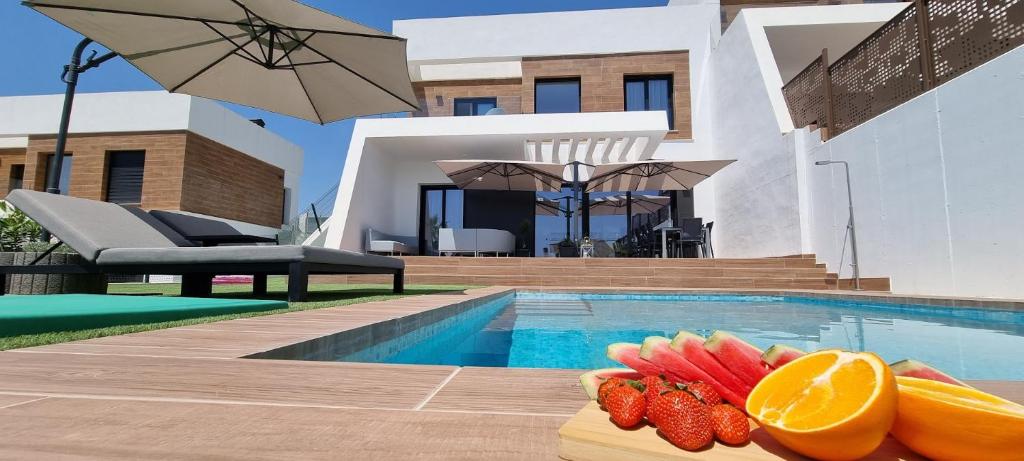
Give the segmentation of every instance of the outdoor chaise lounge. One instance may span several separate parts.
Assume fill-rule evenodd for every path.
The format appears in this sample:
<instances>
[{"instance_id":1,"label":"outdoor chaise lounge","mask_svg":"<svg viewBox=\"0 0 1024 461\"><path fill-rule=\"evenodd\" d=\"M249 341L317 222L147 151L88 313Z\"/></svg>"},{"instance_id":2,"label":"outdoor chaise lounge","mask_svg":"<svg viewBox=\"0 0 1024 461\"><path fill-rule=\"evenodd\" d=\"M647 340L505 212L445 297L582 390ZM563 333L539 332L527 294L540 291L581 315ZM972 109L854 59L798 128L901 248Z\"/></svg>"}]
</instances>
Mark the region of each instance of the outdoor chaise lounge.
<instances>
[{"instance_id":1,"label":"outdoor chaise lounge","mask_svg":"<svg viewBox=\"0 0 1024 461\"><path fill-rule=\"evenodd\" d=\"M253 291L256 295L266 294L267 274L288 274L288 301L300 301L306 298L309 274L394 274L393 289L398 294L404 290L404 262L399 259L324 248L289 245L199 247L159 220L142 210L110 203L27 190L14 190L5 199L45 228L55 237L81 255L83 263L79 265L42 265L0 266L0 275L10 273L70 273L165 274L182 275L182 296L205 297L211 294L213 276L219 274L254 274Z\"/></svg>"}]
</instances>

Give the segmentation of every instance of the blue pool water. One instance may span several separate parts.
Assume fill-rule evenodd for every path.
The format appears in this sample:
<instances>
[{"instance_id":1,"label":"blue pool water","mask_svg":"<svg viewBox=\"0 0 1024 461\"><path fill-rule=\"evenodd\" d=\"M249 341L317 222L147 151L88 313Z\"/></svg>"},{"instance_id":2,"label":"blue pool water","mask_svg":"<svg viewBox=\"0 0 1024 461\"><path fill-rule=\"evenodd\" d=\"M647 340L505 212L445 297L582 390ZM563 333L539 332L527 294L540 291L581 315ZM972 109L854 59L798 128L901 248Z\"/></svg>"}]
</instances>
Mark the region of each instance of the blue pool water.
<instances>
[{"instance_id":1,"label":"blue pool water","mask_svg":"<svg viewBox=\"0 0 1024 461\"><path fill-rule=\"evenodd\" d=\"M335 358L340 361L348 361L475 366L590 369L617 365L605 357L605 348L610 342L640 342L649 335L673 336L677 330L686 329L706 336L716 329L728 330L763 349L779 342L806 350L829 348L874 351L890 362L908 358L920 359L962 379L1024 380L1024 312L886 304L866 304L805 298L717 295L593 295L530 293L502 298L357 352Z\"/></svg>"}]
</instances>

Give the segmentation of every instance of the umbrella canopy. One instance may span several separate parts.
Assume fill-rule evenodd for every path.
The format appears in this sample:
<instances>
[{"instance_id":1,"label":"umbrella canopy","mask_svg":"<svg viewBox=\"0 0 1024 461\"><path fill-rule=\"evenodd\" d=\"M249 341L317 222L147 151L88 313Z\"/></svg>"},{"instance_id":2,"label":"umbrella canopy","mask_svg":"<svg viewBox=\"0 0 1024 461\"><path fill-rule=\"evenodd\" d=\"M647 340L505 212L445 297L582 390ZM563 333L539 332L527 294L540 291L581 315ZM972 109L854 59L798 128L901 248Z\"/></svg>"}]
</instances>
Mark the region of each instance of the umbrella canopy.
<instances>
[{"instance_id":1,"label":"umbrella canopy","mask_svg":"<svg viewBox=\"0 0 1024 461\"><path fill-rule=\"evenodd\" d=\"M461 189L491 190L544 191L560 191L563 183L562 177L565 165L538 162L514 161L453 160L444 160L433 162Z\"/></svg>"},{"instance_id":2,"label":"umbrella canopy","mask_svg":"<svg viewBox=\"0 0 1024 461\"><path fill-rule=\"evenodd\" d=\"M650 160L634 162L602 164L595 167L587 186L587 192L597 192L657 190L689 190L702 181L736 160L678 161Z\"/></svg>"},{"instance_id":3,"label":"umbrella canopy","mask_svg":"<svg viewBox=\"0 0 1024 461\"><path fill-rule=\"evenodd\" d=\"M541 197L537 197L536 200L535 214L539 216L558 216L566 212L566 210L562 208L561 202L558 200Z\"/></svg>"},{"instance_id":4,"label":"umbrella canopy","mask_svg":"<svg viewBox=\"0 0 1024 461\"><path fill-rule=\"evenodd\" d=\"M626 195L618 195L594 199L590 201L590 216L626 215L627 204L629 204L633 215L649 213L653 213L671 204L671 198L666 196L639 194L632 194L628 199ZM631 203L626 201L631 199Z\"/></svg>"},{"instance_id":5,"label":"umbrella canopy","mask_svg":"<svg viewBox=\"0 0 1024 461\"><path fill-rule=\"evenodd\" d=\"M323 124L359 115L406 111L419 108L409 80L404 39L361 25L290 0L30 0L22 3L111 49L170 91L216 99L272 111Z\"/></svg>"}]
</instances>

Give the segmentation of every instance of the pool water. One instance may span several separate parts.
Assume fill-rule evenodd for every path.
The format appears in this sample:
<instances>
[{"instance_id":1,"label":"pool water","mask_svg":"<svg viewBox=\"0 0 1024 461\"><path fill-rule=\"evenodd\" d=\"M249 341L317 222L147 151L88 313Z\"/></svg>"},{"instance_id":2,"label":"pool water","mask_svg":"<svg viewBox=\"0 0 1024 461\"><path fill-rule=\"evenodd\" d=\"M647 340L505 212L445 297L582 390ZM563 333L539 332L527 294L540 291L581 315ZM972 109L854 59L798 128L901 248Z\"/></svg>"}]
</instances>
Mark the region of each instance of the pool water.
<instances>
[{"instance_id":1,"label":"pool water","mask_svg":"<svg viewBox=\"0 0 1024 461\"><path fill-rule=\"evenodd\" d=\"M618 365L605 357L606 345L616 342L641 342L649 335L673 336L680 328L706 336L717 329L726 330L763 349L779 342L808 351L829 348L876 352L889 362L910 358L921 360L962 379L1024 380L1024 312L887 304L868 304L794 297L711 295L587 295L543 293L519 293L480 306L354 353L336 357L340 361L506 367L593 369Z\"/></svg>"}]
</instances>

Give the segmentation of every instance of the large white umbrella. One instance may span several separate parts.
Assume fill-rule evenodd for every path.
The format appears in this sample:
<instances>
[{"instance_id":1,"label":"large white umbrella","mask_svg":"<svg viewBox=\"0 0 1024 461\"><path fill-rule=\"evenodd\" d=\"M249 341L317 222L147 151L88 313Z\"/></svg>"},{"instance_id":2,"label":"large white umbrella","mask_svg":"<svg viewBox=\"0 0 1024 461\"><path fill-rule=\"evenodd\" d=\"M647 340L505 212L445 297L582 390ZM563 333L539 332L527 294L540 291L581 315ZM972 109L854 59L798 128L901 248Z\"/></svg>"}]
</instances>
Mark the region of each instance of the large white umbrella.
<instances>
[{"instance_id":1,"label":"large white umbrella","mask_svg":"<svg viewBox=\"0 0 1024 461\"><path fill-rule=\"evenodd\" d=\"M649 160L625 163L615 163L596 165L587 186L587 192L641 191L646 190L688 190L736 160L671 161L659 160Z\"/></svg>"},{"instance_id":2,"label":"large white umbrella","mask_svg":"<svg viewBox=\"0 0 1024 461\"><path fill-rule=\"evenodd\" d=\"M413 110L419 108L408 75L404 39L341 18L291 0L30 0L22 3L110 49L169 90L269 110L322 124L359 115Z\"/></svg>"},{"instance_id":3,"label":"large white umbrella","mask_svg":"<svg viewBox=\"0 0 1024 461\"><path fill-rule=\"evenodd\" d=\"M540 162L518 161L456 160L442 160L434 162L452 181L459 189L486 190L547 191L560 191L562 186L564 165Z\"/></svg>"}]
</instances>

